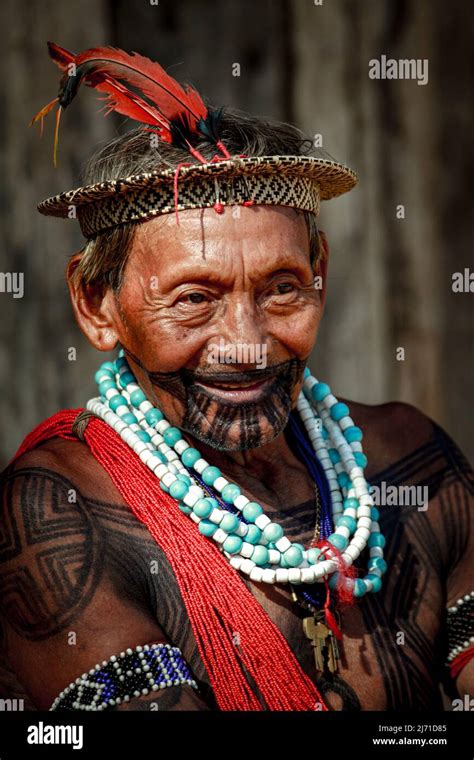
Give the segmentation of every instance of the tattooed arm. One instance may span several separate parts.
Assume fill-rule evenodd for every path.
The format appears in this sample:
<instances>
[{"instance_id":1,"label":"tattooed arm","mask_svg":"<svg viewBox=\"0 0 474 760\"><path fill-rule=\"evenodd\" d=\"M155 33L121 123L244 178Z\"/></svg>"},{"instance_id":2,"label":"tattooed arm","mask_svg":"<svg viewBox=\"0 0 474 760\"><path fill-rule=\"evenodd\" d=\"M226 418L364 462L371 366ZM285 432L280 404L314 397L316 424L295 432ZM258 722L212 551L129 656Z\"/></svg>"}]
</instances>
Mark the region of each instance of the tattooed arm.
<instances>
[{"instance_id":1,"label":"tattooed arm","mask_svg":"<svg viewBox=\"0 0 474 760\"><path fill-rule=\"evenodd\" d=\"M4 630L4 626L0 616L0 699L5 700L7 705L13 710L23 710L30 711L35 709L34 705L22 686L11 669L8 665L6 657L5 648L6 642Z\"/></svg>"},{"instance_id":2,"label":"tattooed arm","mask_svg":"<svg viewBox=\"0 0 474 760\"><path fill-rule=\"evenodd\" d=\"M151 610L126 594L119 593L117 579L112 580L103 567L107 536L77 484L86 482L89 493L96 473L81 444L66 443L62 460L46 446L24 455L3 473L1 484L0 525L0 612L3 634L3 654L16 677L25 688L37 709L48 709L56 696L72 681L97 663L129 647L167 640ZM190 710L209 708L191 686L165 688L146 698L134 699L116 709L149 709L151 699L159 704L159 709ZM97 483L97 491L102 497L107 483ZM69 472L64 464L74 460L74 473ZM80 456L76 457L71 447L81 446ZM130 570L136 576L141 572L138 564ZM83 462L88 466L81 472Z\"/></svg>"}]
</instances>

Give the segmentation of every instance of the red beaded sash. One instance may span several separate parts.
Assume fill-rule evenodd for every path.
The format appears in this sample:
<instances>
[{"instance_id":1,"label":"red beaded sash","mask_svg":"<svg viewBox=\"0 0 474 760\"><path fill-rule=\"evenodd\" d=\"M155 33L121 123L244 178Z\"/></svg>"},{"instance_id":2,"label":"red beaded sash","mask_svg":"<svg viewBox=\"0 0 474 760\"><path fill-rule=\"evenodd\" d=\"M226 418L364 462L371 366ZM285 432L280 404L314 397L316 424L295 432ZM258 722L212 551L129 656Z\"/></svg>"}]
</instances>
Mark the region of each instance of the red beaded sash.
<instances>
[{"instance_id":1,"label":"red beaded sash","mask_svg":"<svg viewBox=\"0 0 474 760\"><path fill-rule=\"evenodd\" d=\"M287 711L327 710L319 691L302 669L284 637L215 544L200 534L191 520L180 511L176 501L162 491L157 478L109 426L99 418L91 417L81 429L80 438L85 441L94 457L104 469L138 520L145 524L168 558L178 583L202 660L206 668L219 709L242 711L280 710ZM48 439L55 437L78 441L72 429L76 418L84 409L60 411L36 427L25 439L15 455L14 459Z\"/></svg>"}]
</instances>

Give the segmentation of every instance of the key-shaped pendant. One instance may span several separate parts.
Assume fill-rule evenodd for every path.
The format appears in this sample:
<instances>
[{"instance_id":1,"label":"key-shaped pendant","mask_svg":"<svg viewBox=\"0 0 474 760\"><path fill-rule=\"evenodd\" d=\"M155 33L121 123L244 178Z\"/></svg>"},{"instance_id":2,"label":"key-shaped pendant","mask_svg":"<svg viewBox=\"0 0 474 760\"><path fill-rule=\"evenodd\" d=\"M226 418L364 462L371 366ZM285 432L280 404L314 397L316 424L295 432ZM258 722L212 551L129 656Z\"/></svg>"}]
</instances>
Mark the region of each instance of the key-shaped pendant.
<instances>
[{"instance_id":1,"label":"key-shaped pendant","mask_svg":"<svg viewBox=\"0 0 474 760\"><path fill-rule=\"evenodd\" d=\"M303 619L303 629L306 636L310 639L314 649L315 665L317 670L323 672L328 670L332 673L336 672L337 668L337 661L339 654L336 640L333 633L323 621L312 616Z\"/></svg>"}]
</instances>

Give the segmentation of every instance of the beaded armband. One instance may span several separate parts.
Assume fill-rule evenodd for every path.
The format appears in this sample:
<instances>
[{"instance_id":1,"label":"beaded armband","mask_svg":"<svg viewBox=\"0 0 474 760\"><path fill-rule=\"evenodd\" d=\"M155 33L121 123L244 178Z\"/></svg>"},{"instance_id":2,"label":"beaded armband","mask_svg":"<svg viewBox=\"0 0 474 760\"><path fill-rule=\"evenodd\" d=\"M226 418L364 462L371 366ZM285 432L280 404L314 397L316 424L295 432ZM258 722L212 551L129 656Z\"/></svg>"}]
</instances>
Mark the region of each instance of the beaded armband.
<instances>
[{"instance_id":1,"label":"beaded armband","mask_svg":"<svg viewBox=\"0 0 474 760\"><path fill-rule=\"evenodd\" d=\"M462 598L458 599L455 605L449 608L447 612L447 623L448 651L447 664L450 665L453 661L467 650L474 647L474 590Z\"/></svg>"},{"instance_id":2,"label":"beaded armband","mask_svg":"<svg viewBox=\"0 0 474 760\"><path fill-rule=\"evenodd\" d=\"M193 678L179 648L165 643L154 643L127 650L111 657L78 678L60 693L51 706L50 711L58 710L75 711L73 710L101 711L129 701L134 697L138 697L170 686L189 685L197 690L197 684Z\"/></svg>"}]
</instances>

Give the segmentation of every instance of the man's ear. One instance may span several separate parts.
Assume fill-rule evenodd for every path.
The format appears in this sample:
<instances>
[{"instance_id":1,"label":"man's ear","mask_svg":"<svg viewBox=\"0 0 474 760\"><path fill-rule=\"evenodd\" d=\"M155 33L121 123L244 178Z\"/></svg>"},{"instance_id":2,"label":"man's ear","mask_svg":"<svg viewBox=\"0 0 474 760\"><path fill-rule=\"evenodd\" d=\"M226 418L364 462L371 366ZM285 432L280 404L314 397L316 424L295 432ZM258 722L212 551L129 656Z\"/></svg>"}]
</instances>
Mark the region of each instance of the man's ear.
<instances>
[{"instance_id":1,"label":"man's ear","mask_svg":"<svg viewBox=\"0 0 474 760\"><path fill-rule=\"evenodd\" d=\"M315 280L315 288L320 292L321 305L324 309L327 291L327 275L328 269L329 247L325 233L319 229L320 249L318 258L313 265L313 272Z\"/></svg>"},{"instance_id":2,"label":"man's ear","mask_svg":"<svg viewBox=\"0 0 474 760\"><path fill-rule=\"evenodd\" d=\"M118 343L118 336L116 331L117 317L117 311L112 293L109 288L104 290L92 285L85 285L74 276L82 256L80 252L71 257L66 268L66 278L73 308L76 319L80 328L91 344L100 351L112 351Z\"/></svg>"}]
</instances>

